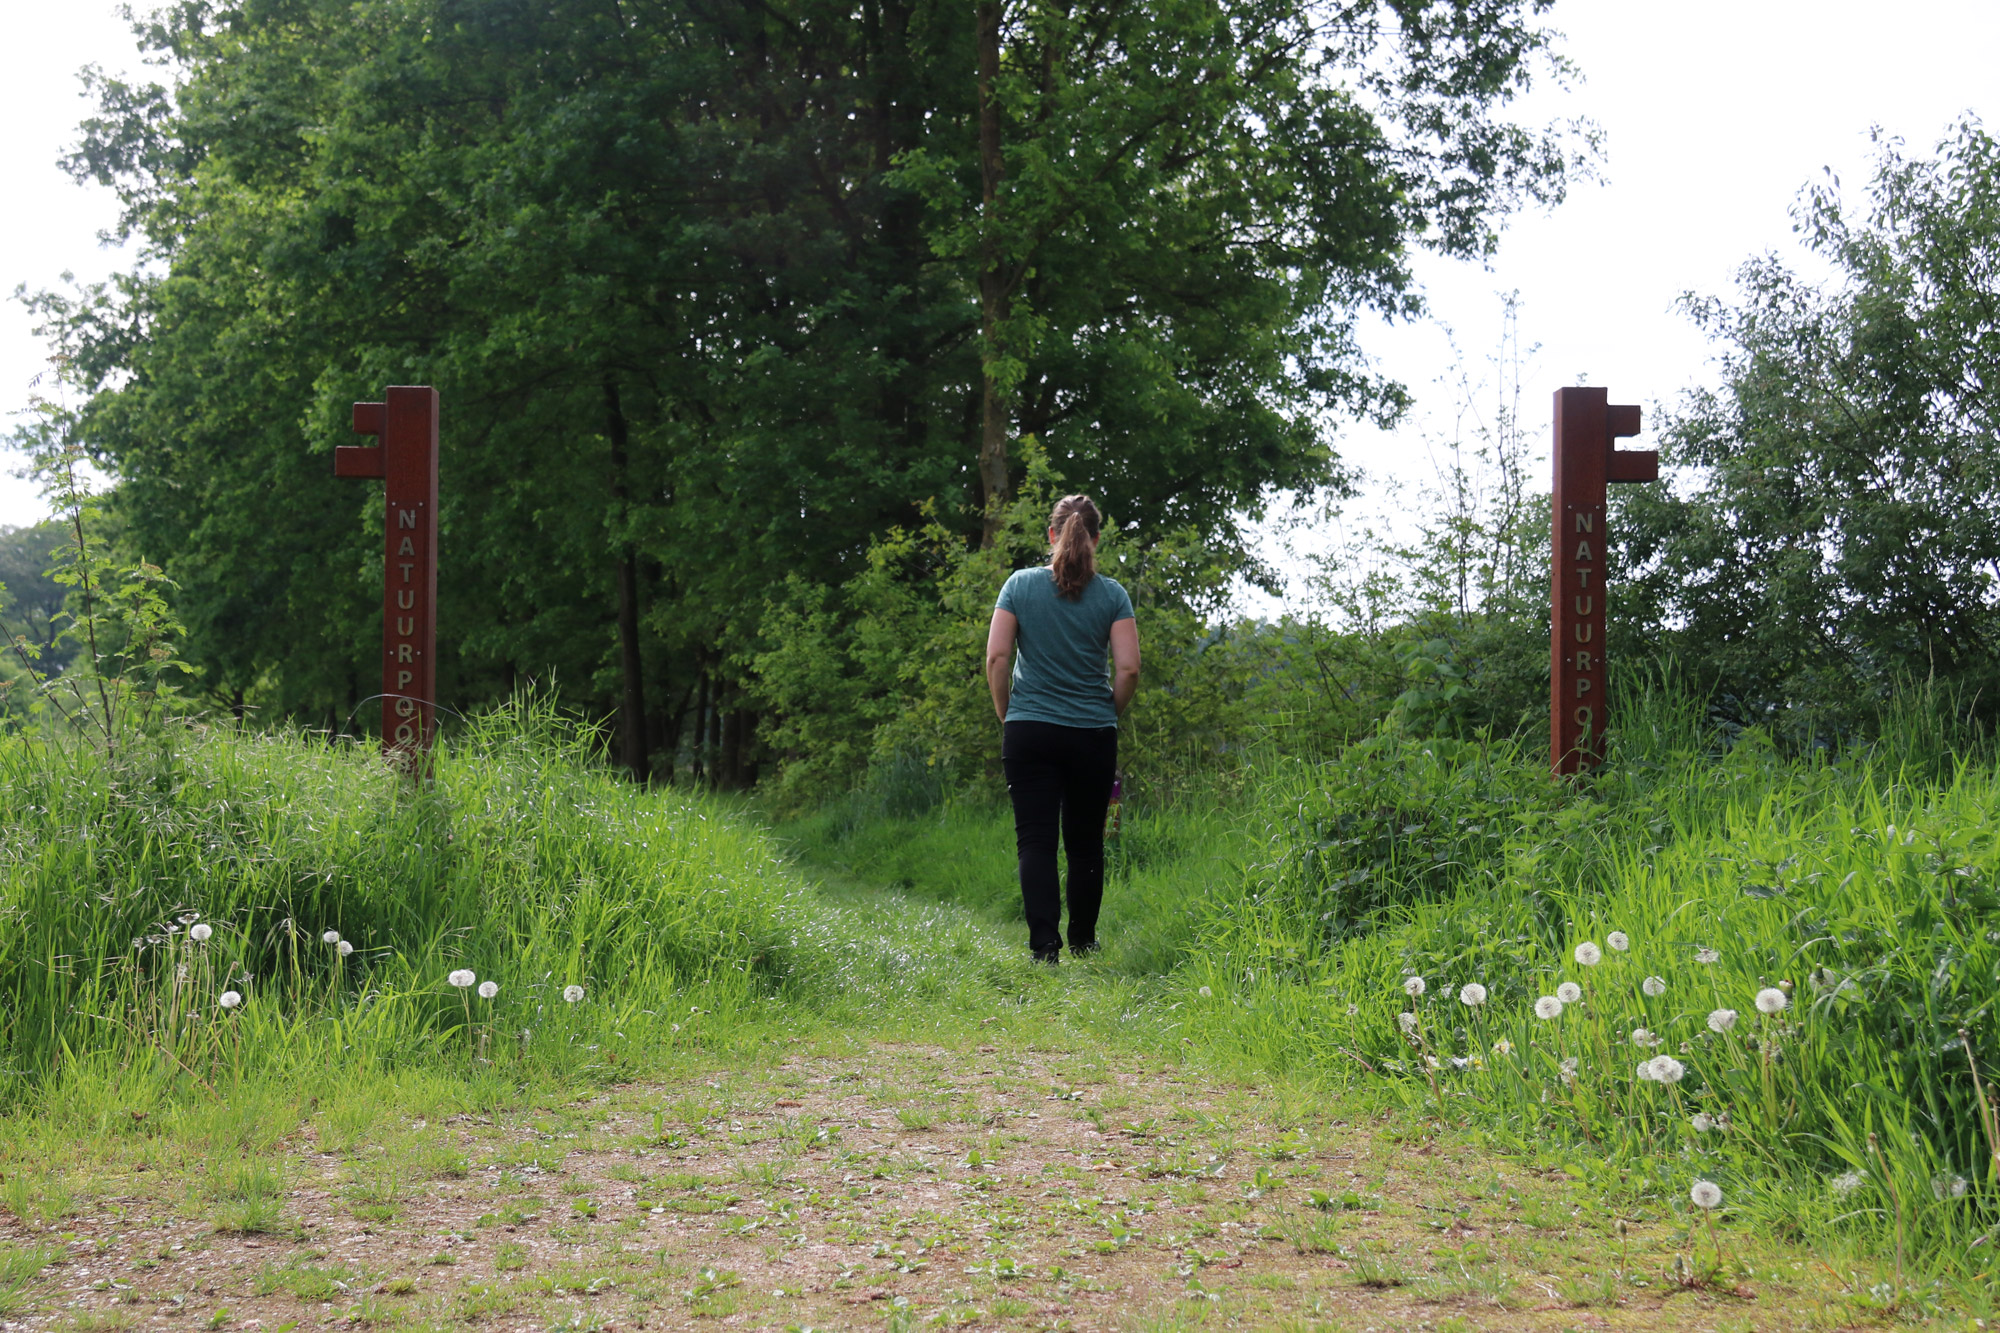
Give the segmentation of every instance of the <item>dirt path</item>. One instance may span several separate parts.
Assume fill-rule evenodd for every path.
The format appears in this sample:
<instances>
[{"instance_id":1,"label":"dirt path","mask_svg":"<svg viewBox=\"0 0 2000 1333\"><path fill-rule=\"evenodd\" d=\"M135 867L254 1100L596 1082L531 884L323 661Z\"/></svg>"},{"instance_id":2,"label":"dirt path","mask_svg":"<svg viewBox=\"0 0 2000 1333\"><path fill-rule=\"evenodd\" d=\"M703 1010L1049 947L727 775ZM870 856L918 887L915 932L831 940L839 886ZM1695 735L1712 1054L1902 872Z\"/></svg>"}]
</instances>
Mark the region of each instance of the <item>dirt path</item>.
<instances>
[{"instance_id":1,"label":"dirt path","mask_svg":"<svg viewBox=\"0 0 2000 1333\"><path fill-rule=\"evenodd\" d=\"M5 1242L52 1258L13 1324L94 1332L134 1326L285 1331L336 1326L521 1329L1308 1329L1821 1329L1854 1326L1861 1313L1803 1255L1759 1252L1726 1291L1674 1281L1675 1230L1637 1220L1624 1240L1584 1190L1445 1142L1388 1140L1380 1123L1356 1124L1285 1092L1219 1084L1122 1056L1095 1058L1000 1043L962 1052L889 1043L824 1050L801 1042L758 1069L699 1074L664 1084L622 1086L567 1106L488 1117L417 1115L386 1100L295 1109L270 1151L219 1164L166 1134L136 1137L129 1159L101 1163L71 1214L42 1227L8 1221Z\"/></svg>"}]
</instances>

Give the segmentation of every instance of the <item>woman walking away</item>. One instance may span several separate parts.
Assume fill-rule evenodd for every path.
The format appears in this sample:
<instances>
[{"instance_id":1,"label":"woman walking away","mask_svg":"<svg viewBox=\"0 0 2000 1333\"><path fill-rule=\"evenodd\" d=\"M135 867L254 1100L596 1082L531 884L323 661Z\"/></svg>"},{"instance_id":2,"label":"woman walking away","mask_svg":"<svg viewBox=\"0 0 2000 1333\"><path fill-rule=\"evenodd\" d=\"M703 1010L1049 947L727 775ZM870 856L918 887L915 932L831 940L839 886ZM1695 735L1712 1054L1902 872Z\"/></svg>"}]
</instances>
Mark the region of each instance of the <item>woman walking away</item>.
<instances>
[{"instance_id":1,"label":"woman walking away","mask_svg":"<svg viewBox=\"0 0 2000 1333\"><path fill-rule=\"evenodd\" d=\"M1117 761L1117 722L1135 694L1141 667L1133 605L1122 586L1095 571L1101 519L1091 499L1073 494L1056 503L1048 532L1053 554L1048 567L1014 572L999 595L989 631L985 672L1003 729L1002 763L1014 812L1019 873L1031 949L1036 960L1056 964L1063 944L1057 860L1058 834L1068 863L1069 948L1074 956L1094 951L1104 875L1104 830ZM1115 668L1115 679L1107 680L1107 651Z\"/></svg>"}]
</instances>

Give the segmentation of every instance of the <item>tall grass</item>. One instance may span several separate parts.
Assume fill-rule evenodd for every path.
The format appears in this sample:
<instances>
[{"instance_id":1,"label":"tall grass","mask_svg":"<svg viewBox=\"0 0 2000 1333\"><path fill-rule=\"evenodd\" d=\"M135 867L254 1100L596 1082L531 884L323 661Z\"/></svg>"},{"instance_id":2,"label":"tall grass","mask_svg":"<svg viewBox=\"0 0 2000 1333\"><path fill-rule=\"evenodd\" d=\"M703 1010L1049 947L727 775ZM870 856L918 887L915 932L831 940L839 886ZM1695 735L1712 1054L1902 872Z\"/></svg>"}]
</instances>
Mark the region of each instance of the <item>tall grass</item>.
<instances>
[{"instance_id":1,"label":"tall grass","mask_svg":"<svg viewBox=\"0 0 2000 1333\"><path fill-rule=\"evenodd\" d=\"M1985 1270L2000 1223L2000 1163L1990 1088L1975 1087L1974 1065L1990 1077L2000 1058L2000 776L1989 759L1944 761L1933 724L1852 755L1783 756L1753 730L1722 752L1686 702L1658 695L1634 702L1615 758L1595 780L1560 785L1547 778L1539 748L1379 737L1326 764L1273 760L1255 788L1265 847L1231 891L1207 899L1181 978L1191 1035L1265 1063L1399 1082L1430 1113L1478 1122L1518 1146L1570 1142L1622 1173L1639 1173L1685 1211L1695 1179L1719 1182L1728 1203L1800 1236L1834 1225L1905 1235L1927 1265L1968 1275ZM1536 1002L1569 983L1581 992L1556 1018L1536 1017Z\"/></svg>"}]
</instances>

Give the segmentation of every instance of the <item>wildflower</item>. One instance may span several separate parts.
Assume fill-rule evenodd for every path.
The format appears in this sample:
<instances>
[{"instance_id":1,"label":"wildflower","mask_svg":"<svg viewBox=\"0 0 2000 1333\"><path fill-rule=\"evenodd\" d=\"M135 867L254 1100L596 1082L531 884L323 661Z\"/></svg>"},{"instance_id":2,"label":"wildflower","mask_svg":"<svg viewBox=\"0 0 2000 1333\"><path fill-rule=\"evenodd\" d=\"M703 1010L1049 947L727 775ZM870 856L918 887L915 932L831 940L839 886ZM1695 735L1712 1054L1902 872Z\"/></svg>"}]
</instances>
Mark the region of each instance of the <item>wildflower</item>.
<instances>
[{"instance_id":1,"label":"wildflower","mask_svg":"<svg viewBox=\"0 0 2000 1333\"><path fill-rule=\"evenodd\" d=\"M1563 1082L1567 1085L1574 1082L1579 1066L1579 1061L1577 1057L1568 1057L1562 1061L1559 1067L1559 1072Z\"/></svg>"},{"instance_id":2,"label":"wildflower","mask_svg":"<svg viewBox=\"0 0 2000 1333\"><path fill-rule=\"evenodd\" d=\"M1555 996L1543 996L1538 999L1534 1007L1534 1011L1537 1017L1546 1020L1553 1019L1559 1016L1563 1010L1563 1002Z\"/></svg>"},{"instance_id":3,"label":"wildflower","mask_svg":"<svg viewBox=\"0 0 2000 1333\"><path fill-rule=\"evenodd\" d=\"M1359 1010L1358 1004L1351 1003L1347 1006L1346 1015L1350 1017L1358 1016Z\"/></svg>"},{"instance_id":4,"label":"wildflower","mask_svg":"<svg viewBox=\"0 0 2000 1333\"><path fill-rule=\"evenodd\" d=\"M1514 1049L1513 1044L1508 1039L1502 1038L1494 1043L1492 1049L1495 1055L1503 1056L1510 1055Z\"/></svg>"},{"instance_id":5,"label":"wildflower","mask_svg":"<svg viewBox=\"0 0 2000 1333\"><path fill-rule=\"evenodd\" d=\"M1417 1016L1412 1012L1406 1011L1398 1014L1399 1025L1405 1033L1414 1032L1418 1026Z\"/></svg>"},{"instance_id":6,"label":"wildflower","mask_svg":"<svg viewBox=\"0 0 2000 1333\"><path fill-rule=\"evenodd\" d=\"M1613 951L1624 952L1629 949L1629 940L1626 934L1620 931L1613 931L1608 934L1606 943Z\"/></svg>"},{"instance_id":7,"label":"wildflower","mask_svg":"<svg viewBox=\"0 0 2000 1333\"><path fill-rule=\"evenodd\" d=\"M205 942L212 937L212 927L207 923L197 923L189 927L189 938L198 943Z\"/></svg>"},{"instance_id":8,"label":"wildflower","mask_svg":"<svg viewBox=\"0 0 2000 1333\"><path fill-rule=\"evenodd\" d=\"M321 937L323 942L329 946L336 945L340 942L341 936L336 930L327 930Z\"/></svg>"},{"instance_id":9,"label":"wildflower","mask_svg":"<svg viewBox=\"0 0 2000 1333\"><path fill-rule=\"evenodd\" d=\"M1692 1128L1698 1133L1705 1133L1713 1130L1716 1126L1714 1119L1705 1112L1696 1112L1692 1118Z\"/></svg>"},{"instance_id":10,"label":"wildflower","mask_svg":"<svg viewBox=\"0 0 2000 1333\"><path fill-rule=\"evenodd\" d=\"M1477 1007L1486 1004L1488 993L1485 987L1477 982L1465 984L1459 991L1459 998L1461 1003L1469 1007Z\"/></svg>"},{"instance_id":11,"label":"wildflower","mask_svg":"<svg viewBox=\"0 0 2000 1333\"><path fill-rule=\"evenodd\" d=\"M351 955L354 950L354 946L349 942L343 939L337 943L335 947L338 955L343 958Z\"/></svg>"},{"instance_id":12,"label":"wildflower","mask_svg":"<svg viewBox=\"0 0 2000 1333\"><path fill-rule=\"evenodd\" d=\"M1755 1004L1759 1011L1766 1014L1775 1014L1786 1008L1788 1001L1783 991L1776 988L1768 987L1759 991L1755 998Z\"/></svg>"},{"instance_id":13,"label":"wildflower","mask_svg":"<svg viewBox=\"0 0 2000 1333\"><path fill-rule=\"evenodd\" d=\"M464 989L473 985L476 979L475 973L469 969L458 969L451 972L447 979L449 984L455 988Z\"/></svg>"},{"instance_id":14,"label":"wildflower","mask_svg":"<svg viewBox=\"0 0 2000 1333\"><path fill-rule=\"evenodd\" d=\"M1419 975L1413 975L1405 979L1402 985L1407 995L1414 999L1425 994L1427 987L1424 978Z\"/></svg>"},{"instance_id":15,"label":"wildflower","mask_svg":"<svg viewBox=\"0 0 2000 1333\"><path fill-rule=\"evenodd\" d=\"M1650 1063L1652 1079L1668 1085L1678 1083L1685 1075L1685 1067L1677 1060L1670 1056L1663 1055L1654 1058Z\"/></svg>"},{"instance_id":16,"label":"wildflower","mask_svg":"<svg viewBox=\"0 0 2000 1333\"><path fill-rule=\"evenodd\" d=\"M1719 1187L1711 1181L1697 1180L1690 1191L1690 1198L1693 1203L1704 1210L1713 1210L1721 1205L1723 1196Z\"/></svg>"},{"instance_id":17,"label":"wildflower","mask_svg":"<svg viewBox=\"0 0 2000 1333\"><path fill-rule=\"evenodd\" d=\"M1635 1080L1640 1081L1652 1081L1654 1077L1651 1060L1639 1061L1635 1070Z\"/></svg>"},{"instance_id":18,"label":"wildflower","mask_svg":"<svg viewBox=\"0 0 2000 1333\"><path fill-rule=\"evenodd\" d=\"M1734 1009L1719 1008L1709 1014L1706 1021L1710 1030L1718 1034L1728 1033L1735 1025L1738 1015Z\"/></svg>"},{"instance_id":19,"label":"wildflower","mask_svg":"<svg viewBox=\"0 0 2000 1333\"><path fill-rule=\"evenodd\" d=\"M1644 979L1641 987L1643 992L1650 997L1657 997L1663 994L1667 988L1666 982L1661 977L1654 975Z\"/></svg>"},{"instance_id":20,"label":"wildflower","mask_svg":"<svg viewBox=\"0 0 2000 1333\"><path fill-rule=\"evenodd\" d=\"M1577 963L1586 966L1595 966L1601 961L1602 955L1601 951L1594 942L1586 941L1577 945L1574 951L1574 957Z\"/></svg>"},{"instance_id":21,"label":"wildflower","mask_svg":"<svg viewBox=\"0 0 2000 1333\"><path fill-rule=\"evenodd\" d=\"M1556 996L1564 1005L1577 1004L1582 998L1582 992L1580 986L1572 982L1565 982L1557 987Z\"/></svg>"},{"instance_id":22,"label":"wildflower","mask_svg":"<svg viewBox=\"0 0 2000 1333\"><path fill-rule=\"evenodd\" d=\"M1451 1065L1454 1069L1461 1070L1476 1067L1476 1061L1461 1057L1453 1056L1450 1060Z\"/></svg>"},{"instance_id":23,"label":"wildflower","mask_svg":"<svg viewBox=\"0 0 2000 1333\"><path fill-rule=\"evenodd\" d=\"M1720 956L1719 952L1712 948L1703 946L1696 949L1695 960L1700 964L1713 964L1719 961Z\"/></svg>"},{"instance_id":24,"label":"wildflower","mask_svg":"<svg viewBox=\"0 0 2000 1333\"><path fill-rule=\"evenodd\" d=\"M1962 1176L1950 1175L1940 1175L1932 1181L1932 1190L1935 1198L1941 1201L1950 1198L1962 1198L1968 1193L1968 1181Z\"/></svg>"},{"instance_id":25,"label":"wildflower","mask_svg":"<svg viewBox=\"0 0 2000 1333\"><path fill-rule=\"evenodd\" d=\"M227 1010L234 1009L242 1003L242 997L240 993L233 990L222 992L218 999L219 1006Z\"/></svg>"},{"instance_id":26,"label":"wildflower","mask_svg":"<svg viewBox=\"0 0 2000 1333\"><path fill-rule=\"evenodd\" d=\"M477 992L482 999L490 1000L496 997L499 989L497 982L489 980L480 984Z\"/></svg>"},{"instance_id":27,"label":"wildflower","mask_svg":"<svg viewBox=\"0 0 2000 1333\"><path fill-rule=\"evenodd\" d=\"M1862 1170L1851 1170L1831 1178L1830 1185L1835 1193L1843 1196L1851 1194L1860 1188L1865 1182L1867 1173Z\"/></svg>"},{"instance_id":28,"label":"wildflower","mask_svg":"<svg viewBox=\"0 0 2000 1333\"><path fill-rule=\"evenodd\" d=\"M1656 1048L1663 1043L1663 1039L1648 1029L1641 1027L1633 1031L1631 1035L1631 1042L1634 1046L1642 1048Z\"/></svg>"},{"instance_id":29,"label":"wildflower","mask_svg":"<svg viewBox=\"0 0 2000 1333\"><path fill-rule=\"evenodd\" d=\"M585 994L584 988L580 985L571 984L565 987L562 993L563 1000L567 1003L574 1004L582 1000ZM1205 996L1210 994L1209 988L1203 987L1200 992Z\"/></svg>"},{"instance_id":30,"label":"wildflower","mask_svg":"<svg viewBox=\"0 0 2000 1333\"><path fill-rule=\"evenodd\" d=\"M1203 998L1211 998L1213 993L1209 986L1205 985L1199 988L1198 994ZM569 990L577 990L580 998L581 988L572 987L565 990L565 999L572 1003L576 1001L569 999Z\"/></svg>"}]
</instances>

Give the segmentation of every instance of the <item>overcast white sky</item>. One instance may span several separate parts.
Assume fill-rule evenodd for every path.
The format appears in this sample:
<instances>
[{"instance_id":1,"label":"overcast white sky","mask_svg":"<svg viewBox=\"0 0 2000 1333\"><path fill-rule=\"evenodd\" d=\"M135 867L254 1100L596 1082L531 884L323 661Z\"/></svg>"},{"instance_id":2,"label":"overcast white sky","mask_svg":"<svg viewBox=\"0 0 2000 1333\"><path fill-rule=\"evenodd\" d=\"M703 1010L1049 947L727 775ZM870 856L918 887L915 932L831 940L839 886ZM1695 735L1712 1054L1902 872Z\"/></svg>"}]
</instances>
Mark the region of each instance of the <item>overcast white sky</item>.
<instances>
[{"instance_id":1,"label":"overcast white sky","mask_svg":"<svg viewBox=\"0 0 2000 1333\"><path fill-rule=\"evenodd\" d=\"M1966 111L1992 120L2000 106L2000 4L1981 0L1674 0L1559 0L1552 16L1583 79L1569 92L1538 92L1527 109L1535 120L1587 115L1606 131L1605 183L1581 187L1555 212L1516 219L1491 270L1428 260L1420 268L1439 319L1456 330L1460 349L1476 361L1496 346L1502 292L1520 292L1522 338L1542 348L1527 367L1524 399L1529 429L1544 435L1551 390L1579 381L1608 386L1614 399L1652 407L1706 376L1709 349L1672 307L1681 292L1726 292L1736 266L1758 251L1794 252L1788 209L1800 189L1830 166L1856 196L1867 177L1871 124L1926 150ZM5 1L16 54L0 87L0 178L13 182L0 222L0 288L52 286L66 269L86 280L101 278L121 262L94 239L115 215L108 193L74 184L54 166L85 110L75 75L84 64L140 72L129 32L104 0ZM1369 344L1383 366L1419 394L1420 412L1399 432L1350 431L1343 450L1374 479L1424 479L1431 467L1424 439L1448 426L1453 399L1437 382L1453 360L1444 333L1434 325L1376 329ZM44 358L18 302L0 307L0 412L25 407ZM0 477L0 523L29 523L43 513L32 487Z\"/></svg>"}]
</instances>

